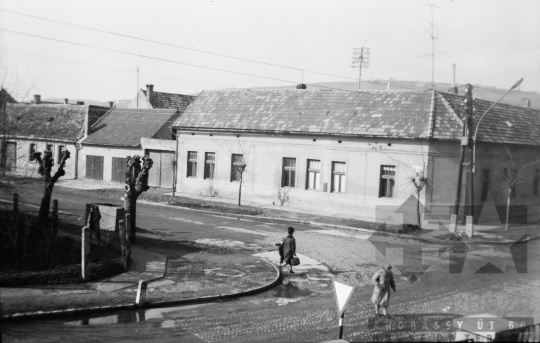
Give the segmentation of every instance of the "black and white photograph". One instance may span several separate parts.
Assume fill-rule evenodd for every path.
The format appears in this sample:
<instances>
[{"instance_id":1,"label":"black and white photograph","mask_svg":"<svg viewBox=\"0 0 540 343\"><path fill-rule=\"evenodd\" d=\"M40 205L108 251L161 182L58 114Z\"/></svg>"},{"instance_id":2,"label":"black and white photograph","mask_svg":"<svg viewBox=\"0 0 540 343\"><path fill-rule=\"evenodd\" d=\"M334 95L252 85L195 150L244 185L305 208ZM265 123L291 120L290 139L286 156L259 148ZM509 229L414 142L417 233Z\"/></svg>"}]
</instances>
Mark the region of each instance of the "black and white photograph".
<instances>
[{"instance_id":1,"label":"black and white photograph","mask_svg":"<svg viewBox=\"0 0 540 343\"><path fill-rule=\"evenodd\" d=\"M214 0L0 0L0 342L316 343L365 342L540 342L540 2L535 0L296 0L292 1Z\"/></svg>"}]
</instances>

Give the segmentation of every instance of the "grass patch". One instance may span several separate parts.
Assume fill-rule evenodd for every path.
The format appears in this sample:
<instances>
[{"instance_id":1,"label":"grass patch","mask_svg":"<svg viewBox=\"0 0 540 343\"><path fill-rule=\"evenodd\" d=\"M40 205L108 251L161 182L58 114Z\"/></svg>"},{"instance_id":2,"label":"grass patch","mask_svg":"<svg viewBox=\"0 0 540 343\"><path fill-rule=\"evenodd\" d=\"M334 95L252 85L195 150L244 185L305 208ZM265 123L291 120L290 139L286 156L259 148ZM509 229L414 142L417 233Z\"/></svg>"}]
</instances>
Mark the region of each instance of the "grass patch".
<instances>
[{"instance_id":1,"label":"grass patch","mask_svg":"<svg viewBox=\"0 0 540 343\"><path fill-rule=\"evenodd\" d=\"M81 275L81 243L70 236L66 232L80 232L80 226L61 222L49 227L43 227L37 224L37 218L31 214L25 213L17 215L17 221L8 211L0 211L0 287L11 287L35 285L62 284L83 282ZM119 274L123 271L120 261L120 248L111 242L107 244L95 242L97 244L91 244L89 259L90 279L95 280Z\"/></svg>"}]
</instances>

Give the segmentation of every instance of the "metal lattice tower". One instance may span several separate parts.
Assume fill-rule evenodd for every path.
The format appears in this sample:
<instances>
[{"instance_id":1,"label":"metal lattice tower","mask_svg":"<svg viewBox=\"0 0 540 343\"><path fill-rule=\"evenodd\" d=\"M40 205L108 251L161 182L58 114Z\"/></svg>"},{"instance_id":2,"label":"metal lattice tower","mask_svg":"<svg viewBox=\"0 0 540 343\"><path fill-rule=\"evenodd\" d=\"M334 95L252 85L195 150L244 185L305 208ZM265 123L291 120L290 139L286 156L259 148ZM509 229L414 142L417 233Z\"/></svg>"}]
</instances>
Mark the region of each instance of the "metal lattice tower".
<instances>
[{"instance_id":1,"label":"metal lattice tower","mask_svg":"<svg viewBox=\"0 0 540 343\"><path fill-rule=\"evenodd\" d=\"M364 47L360 47L362 48L353 48L352 64L351 65L352 68L359 68L358 90L360 90L361 86L361 74L362 68L368 68L369 66L370 52L370 48Z\"/></svg>"}]
</instances>

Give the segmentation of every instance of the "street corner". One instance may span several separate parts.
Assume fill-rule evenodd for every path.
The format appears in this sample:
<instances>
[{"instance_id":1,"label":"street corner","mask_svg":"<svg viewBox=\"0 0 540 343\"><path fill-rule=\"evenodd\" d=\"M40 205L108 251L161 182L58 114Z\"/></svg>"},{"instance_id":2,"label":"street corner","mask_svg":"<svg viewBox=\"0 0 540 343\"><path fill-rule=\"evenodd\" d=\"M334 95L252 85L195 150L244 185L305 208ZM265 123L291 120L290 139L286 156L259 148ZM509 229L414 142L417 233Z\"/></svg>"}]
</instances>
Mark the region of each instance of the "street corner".
<instances>
[{"instance_id":1,"label":"street corner","mask_svg":"<svg viewBox=\"0 0 540 343\"><path fill-rule=\"evenodd\" d=\"M419 239L420 231L419 218L429 211L413 194L401 204L396 206L380 205L376 206L375 210L376 222L380 223L376 231L371 234L367 239L374 247L373 256L375 263L382 267L389 264L393 266L398 273L412 284L418 281L433 263L433 257L427 257L433 253L422 246ZM391 233L391 237L387 237L387 233Z\"/></svg>"},{"instance_id":2,"label":"street corner","mask_svg":"<svg viewBox=\"0 0 540 343\"><path fill-rule=\"evenodd\" d=\"M292 271L295 273L290 273L290 266L286 265L280 265L280 258L278 253L274 251L256 253L253 255L264 259L278 267L282 283L273 289L274 297L281 298L287 298L278 301L278 305L286 304L298 301L308 296L315 296L323 293L328 292L332 275L329 270L329 268L320 262L304 254L297 253L297 257L300 259L300 265L294 266Z\"/></svg>"}]
</instances>

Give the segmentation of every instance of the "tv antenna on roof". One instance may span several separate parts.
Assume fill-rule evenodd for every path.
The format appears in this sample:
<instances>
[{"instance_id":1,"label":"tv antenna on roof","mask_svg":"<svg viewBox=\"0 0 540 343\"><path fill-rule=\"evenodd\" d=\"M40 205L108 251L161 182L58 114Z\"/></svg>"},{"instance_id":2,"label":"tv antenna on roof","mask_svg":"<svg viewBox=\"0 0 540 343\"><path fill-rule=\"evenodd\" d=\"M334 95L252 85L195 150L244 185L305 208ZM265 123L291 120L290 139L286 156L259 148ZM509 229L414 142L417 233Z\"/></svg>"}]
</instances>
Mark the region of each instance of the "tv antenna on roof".
<instances>
[{"instance_id":1,"label":"tv antenna on roof","mask_svg":"<svg viewBox=\"0 0 540 343\"><path fill-rule=\"evenodd\" d=\"M360 47L362 48L353 48L353 54L351 67L354 68L358 67L359 71L358 90L360 90L361 86L361 72L362 68L368 68L369 66L370 52L370 48L364 47Z\"/></svg>"}]
</instances>

